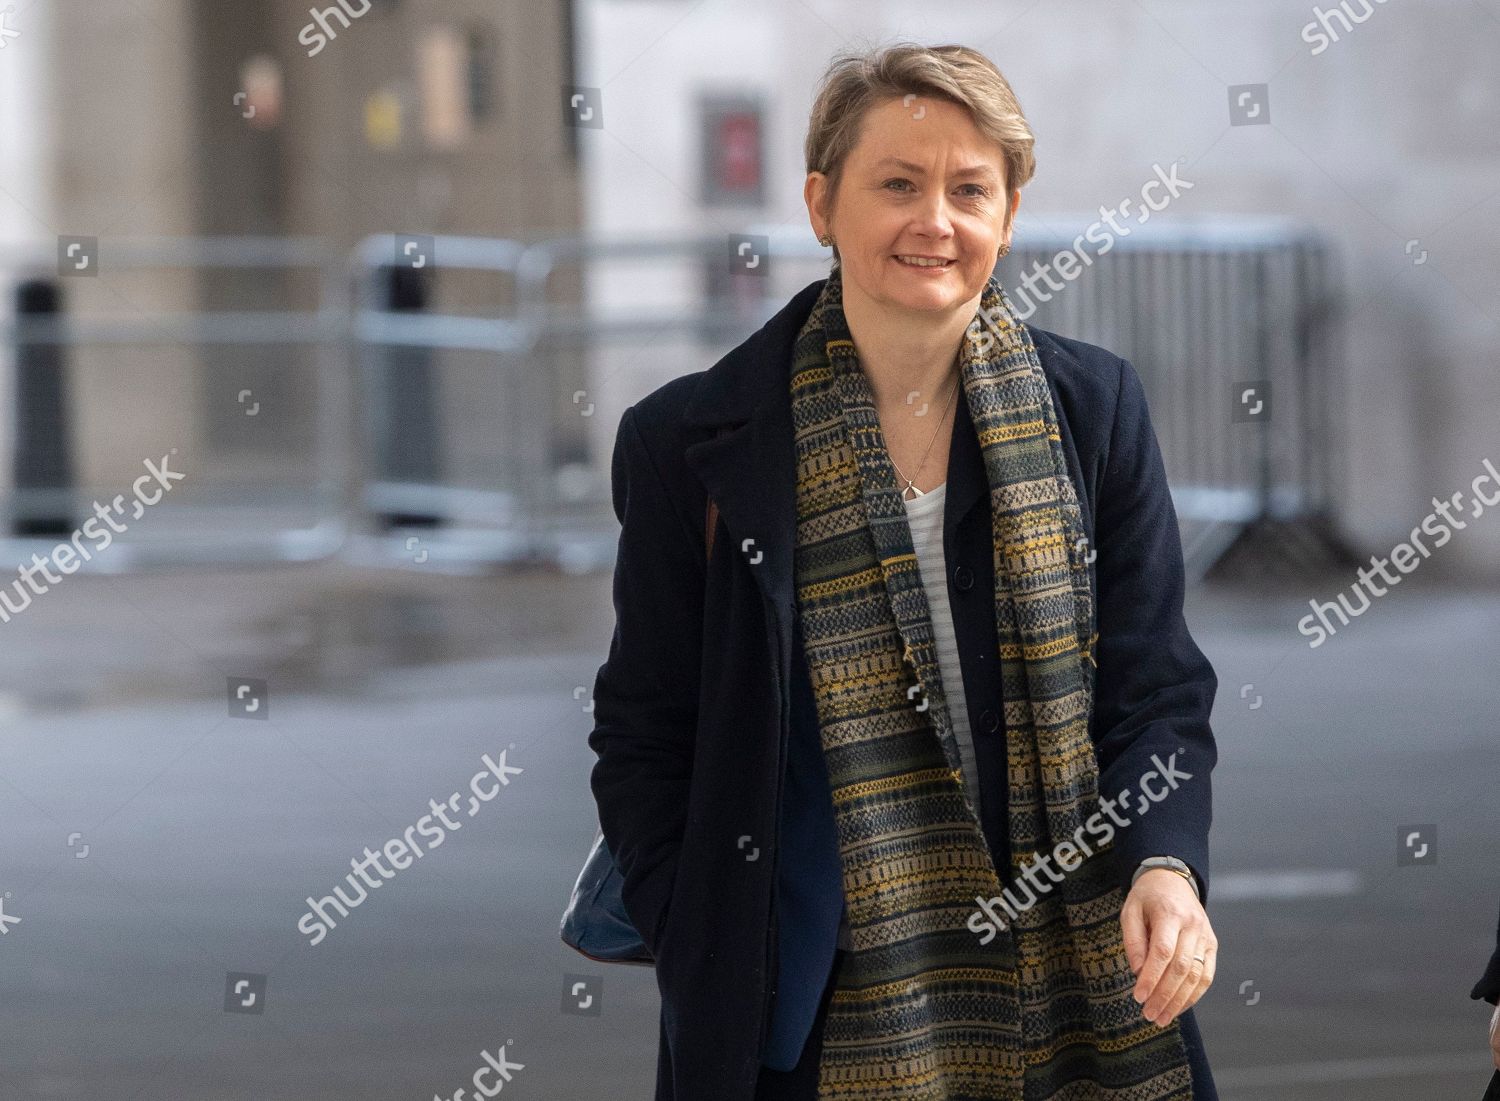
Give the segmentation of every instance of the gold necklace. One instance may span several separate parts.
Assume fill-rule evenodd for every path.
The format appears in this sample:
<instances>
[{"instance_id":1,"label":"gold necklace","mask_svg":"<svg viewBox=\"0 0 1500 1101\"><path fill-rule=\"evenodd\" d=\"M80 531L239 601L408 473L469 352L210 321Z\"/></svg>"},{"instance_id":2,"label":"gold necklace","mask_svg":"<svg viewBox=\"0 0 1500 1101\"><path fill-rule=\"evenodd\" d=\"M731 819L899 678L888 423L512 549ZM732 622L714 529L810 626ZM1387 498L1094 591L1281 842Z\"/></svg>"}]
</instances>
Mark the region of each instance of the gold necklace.
<instances>
[{"instance_id":1,"label":"gold necklace","mask_svg":"<svg viewBox=\"0 0 1500 1101\"><path fill-rule=\"evenodd\" d=\"M955 371L949 401L928 445L916 473L917 476L925 466L929 454L953 404L953 400L957 393L959 372ZM899 477L906 481L906 485L899 490L903 501L912 500L926 494L916 487L914 478L908 479L900 470L893 457L887 448L892 465ZM907 490L913 491L914 496L910 498L906 497Z\"/></svg>"}]
</instances>

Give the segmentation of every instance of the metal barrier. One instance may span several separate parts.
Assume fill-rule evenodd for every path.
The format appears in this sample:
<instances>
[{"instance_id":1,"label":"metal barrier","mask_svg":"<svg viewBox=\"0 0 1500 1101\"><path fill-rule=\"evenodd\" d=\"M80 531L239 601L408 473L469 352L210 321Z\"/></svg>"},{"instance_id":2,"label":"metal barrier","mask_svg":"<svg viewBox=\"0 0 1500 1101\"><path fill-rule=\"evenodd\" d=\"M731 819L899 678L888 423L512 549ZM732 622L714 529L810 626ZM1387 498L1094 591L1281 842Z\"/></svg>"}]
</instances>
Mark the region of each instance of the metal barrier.
<instances>
[{"instance_id":1,"label":"metal barrier","mask_svg":"<svg viewBox=\"0 0 1500 1101\"><path fill-rule=\"evenodd\" d=\"M1330 250L1320 239L1289 222L1264 218L1192 224L1133 226L1108 252L1081 262L1058 261L1059 254L1075 252L1077 239L1018 233L1017 246L998 269L1013 305L1030 324L1108 348L1132 361L1143 380L1184 534L1184 554L1189 575L1199 579L1241 544L1310 566L1356 561L1333 521L1342 480L1342 443L1336 411L1345 408L1339 347L1340 292Z\"/></svg>"},{"instance_id":2,"label":"metal barrier","mask_svg":"<svg viewBox=\"0 0 1500 1101\"><path fill-rule=\"evenodd\" d=\"M617 536L608 507L607 454L613 427L591 421L595 407L624 408L604 394L634 362L626 349L648 349L656 362L640 372L656 381L703 368L751 331L797 289L826 272L826 252L799 235L763 230L767 263L750 267L748 277L725 279L731 247L724 234L610 240L563 238L532 243L455 237L368 237L357 248L355 282L363 289L353 330L374 367L363 375L376 384L383 355L396 348L442 357L423 383L406 383L421 392L418 406L443 405L453 415L439 419L441 451L464 450L454 436L487 431L489 446L504 460L494 486L464 485L461 471L439 483L377 472L366 482L365 505L377 517L427 510L422 526L393 524L375 544L378 559L460 568L503 562L549 562L577 571L606 567L612 560ZM512 308L497 317L458 313L436 303L446 284L477 272L508 276ZM477 355L504 399L481 426L463 421L474 405L439 393L441 380L459 374L462 355ZM433 302L423 314L391 310L383 293L391 264L410 265L415 257L438 276ZM371 395L369 425L374 439L390 437L411 404ZM650 278L630 278L610 269L645 264ZM634 383L620 389L625 405L640 395ZM565 298L557 289L564 281L575 290ZM610 360L623 354L628 362L611 367Z\"/></svg>"},{"instance_id":3,"label":"metal barrier","mask_svg":"<svg viewBox=\"0 0 1500 1101\"><path fill-rule=\"evenodd\" d=\"M1058 253L1074 251L1077 240L1026 229L996 272L1025 320L1053 331L1103 346L1131 360L1144 380L1183 532L1186 569L1197 580L1241 544L1259 555L1319 566L1356 560L1335 525L1342 448L1335 411L1343 407L1338 342L1339 294L1329 249L1319 239L1287 221L1239 219L1174 226L1135 226L1106 253L1057 265ZM545 242L526 250L518 265L531 328L539 342L567 340L592 344L675 334L701 337L698 355L675 368L676 375L710 365L722 348L745 336L807 282L827 273L827 255L800 225L795 231L751 228L743 238L768 251L752 278L725 236L605 243L573 240ZM543 287L559 265L639 259L692 260L702 269L677 309L655 307L618 317L548 310ZM1044 282L1036 277L1054 264L1073 278ZM665 272L646 286L672 285ZM648 378L636 390L666 379Z\"/></svg>"},{"instance_id":4,"label":"metal barrier","mask_svg":"<svg viewBox=\"0 0 1500 1101\"><path fill-rule=\"evenodd\" d=\"M531 396L537 381L523 367L537 340L528 322L517 316L481 316L442 312L437 302L449 280L464 272L502 274L513 284L526 247L512 240L448 236L405 237L383 233L363 239L350 259L349 274L357 293L352 327L365 385L364 423L369 439L360 491L360 507L375 520L374 531L348 548L352 558L387 564L415 563L431 568L468 569L541 558L536 531L545 522L534 504L548 476L535 441L546 438L547 407ZM494 457L500 458L499 485L462 485L450 462L456 417L471 404L446 400L442 383L462 354L478 356L494 390L513 399L496 403L497 418L487 424Z\"/></svg>"},{"instance_id":5,"label":"metal barrier","mask_svg":"<svg viewBox=\"0 0 1500 1101\"><path fill-rule=\"evenodd\" d=\"M76 241L53 257L30 251L0 255L0 270L22 273L15 318L0 317L0 346L14 348L18 398L13 492L4 503L5 523L0 552L16 561L51 551L95 511L98 495L108 502L142 472L141 462L160 458L158 437L130 463L114 462L89 485L76 472L84 467L75 450L89 442L68 391L77 396L90 369L120 369L120 361L154 347L190 352L201 361L192 364L198 387L141 398L160 419L218 429L219 438L178 453L187 477L142 517L130 517L103 553L89 556L75 568L113 574L159 565L300 561L329 557L342 547L353 520L353 471L347 415L348 311L339 257L320 241L294 238L143 238ZM234 464L222 437L239 435L242 449L258 456L249 424L275 425L271 435L287 436L302 409L264 409L255 387L239 390L239 401L215 402L214 385L232 388L248 377L265 378L282 367L279 357L300 346L312 352L308 461L272 471L306 479L300 484L268 477L247 484L213 471ZM229 308L141 312L115 278L137 272L163 281L184 270L199 277L182 283L182 295L211 306L269 292L276 271L311 280L319 304L308 310ZM123 304L126 312L71 312L57 308L62 287ZM91 410L98 421L106 411L121 418L109 430L115 434L135 429L128 410ZM117 401L132 388L112 390ZM240 376L222 377L233 366ZM259 413L259 423L241 419Z\"/></svg>"},{"instance_id":6,"label":"metal barrier","mask_svg":"<svg viewBox=\"0 0 1500 1101\"><path fill-rule=\"evenodd\" d=\"M57 534L59 518L82 513L82 490L69 485L61 353L99 346L310 347L315 353L313 478L290 495L314 521L303 527L279 522L289 496L205 484L173 499L180 523L153 522L98 569L125 570L152 563L300 560L341 552L350 559L468 569L526 560L588 570L611 562L616 536L608 505L607 455L614 425L591 419L596 408L619 409L662 381L708 366L827 268L828 254L801 228L750 227L742 238L719 234L609 241L569 238L530 243L484 238L371 236L343 259L310 240L110 241L108 270L307 268L322 288L318 308L303 312L234 310L112 318L64 316L43 279L27 285L23 313L3 335L16 349L24 383L11 542L34 547L24 533ZM1333 411L1342 407L1335 353L1337 293L1327 248L1284 222L1244 221L1178 228L1141 225L1061 282L1036 278L1076 242L1025 230L997 272L1024 320L1131 358L1143 377L1182 525L1189 572L1200 577L1236 542L1271 529L1279 551L1346 554L1332 525L1341 453ZM460 311L464 278L501 278L506 292L472 294L473 312Z\"/></svg>"}]
</instances>

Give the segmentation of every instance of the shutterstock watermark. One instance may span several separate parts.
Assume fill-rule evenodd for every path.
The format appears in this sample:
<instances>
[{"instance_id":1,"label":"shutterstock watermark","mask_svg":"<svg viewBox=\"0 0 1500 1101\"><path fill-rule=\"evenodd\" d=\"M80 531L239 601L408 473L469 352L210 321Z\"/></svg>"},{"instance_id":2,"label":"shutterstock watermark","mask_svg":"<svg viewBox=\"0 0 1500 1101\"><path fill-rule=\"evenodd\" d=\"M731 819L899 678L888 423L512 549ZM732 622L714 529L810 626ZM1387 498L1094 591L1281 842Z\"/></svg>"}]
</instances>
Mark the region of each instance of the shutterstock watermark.
<instances>
[{"instance_id":1,"label":"shutterstock watermark","mask_svg":"<svg viewBox=\"0 0 1500 1101\"><path fill-rule=\"evenodd\" d=\"M82 562L92 561L92 556L82 541L86 538L97 543L93 550L97 553L107 549L117 535L128 530L128 524L116 523L115 516L124 514L126 498L121 493L107 506L93 501L94 517L85 522L67 541L57 544L46 557L32 553L31 564L18 567L19 578L7 588L0 589L0 622L6 622L31 605L33 595L39 597L63 580L49 569L50 563L65 576L77 572ZM140 519L146 507L157 503L186 474L169 469L170 456L176 453L174 448L157 463L149 459L143 461L147 471L132 483L133 500L130 519ZM40 571L46 582L38 582L35 575ZM12 602L9 589L14 589L17 600ZM100 528L101 520L108 530Z\"/></svg>"},{"instance_id":2,"label":"shutterstock watermark","mask_svg":"<svg viewBox=\"0 0 1500 1101\"><path fill-rule=\"evenodd\" d=\"M1312 47L1311 56L1318 56L1340 40L1340 33L1335 23L1341 24L1345 35L1351 33L1355 25L1363 24L1373 16L1376 4L1384 4L1388 0L1342 0L1337 6L1327 12L1316 6L1313 10L1314 19L1302 28L1301 37ZM1362 12L1355 9L1362 8Z\"/></svg>"},{"instance_id":3,"label":"shutterstock watermark","mask_svg":"<svg viewBox=\"0 0 1500 1101\"><path fill-rule=\"evenodd\" d=\"M1060 292L1092 265L1094 257L1106 255L1114 248L1118 238L1129 236L1133 229L1119 220L1122 215L1128 216L1135 199L1127 197L1112 207L1100 206L1100 220L1094 222L1074 240L1072 248L1059 251L1047 262L1036 261L1007 291L1019 321L1025 321L1036 311L1038 303L1050 302L1055 292ZM1140 188L1141 209L1136 219L1136 225L1144 225L1152 215L1165 209L1175 199L1196 185L1178 176L1178 162L1173 162L1168 169L1156 164L1152 166L1155 176ZM994 332L999 332L993 320L981 310L982 321ZM1046 282L1047 291L1036 285L1038 281ZM1092 250L1085 248L1085 241L1098 247Z\"/></svg>"},{"instance_id":4,"label":"shutterstock watermark","mask_svg":"<svg viewBox=\"0 0 1500 1101\"><path fill-rule=\"evenodd\" d=\"M1101 847L1112 842L1117 827L1123 829L1130 824L1129 816L1122 817L1118 810L1130 811L1131 789L1127 786L1114 798L1100 795L1100 808L1067 840L1059 841L1050 853L1041 853L1022 864L1020 875L1030 887L1023 900L1007 886L1000 895L987 898L976 896L978 910L967 920L967 927L980 936L980 944L986 945L1008 926L1006 917L1013 921L1065 878L1062 873L1075 871L1094 851L1084 839L1085 834L1092 836ZM1154 768L1146 771L1140 779L1134 809L1136 816L1144 816L1154 804L1161 802L1184 781L1192 779L1192 775L1176 767L1177 752L1173 752L1164 763L1156 753L1151 758ZM1047 882L1037 880L1038 871L1046 876ZM1063 871L1053 870L1053 862Z\"/></svg>"},{"instance_id":5,"label":"shutterstock watermark","mask_svg":"<svg viewBox=\"0 0 1500 1101\"><path fill-rule=\"evenodd\" d=\"M308 48L307 56L311 58L322 52L331 40L337 40L338 34L330 19L339 21L342 30L348 30L353 20L365 15L371 10L373 0L339 0L326 8L310 8L308 13L313 19L299 32L298 41Z\"/></svg>"},{"instance_id":6,"label":"shutterstock watermark","mask_svg":"<svg viewBox=\"0 0 1500 1101\"><path fill-rule=\"evenodd\" d=\"M0 10L0 49L5 49L10 39L19 38L21 34L20 30L10 28L6 26L6 20L13 10L9 5Z\"/></svg>"},{"instance_id":7,"label":"shutterstock watermark","mask_svg":"<svg viewBox=\"0 0 1500 1101\"><path fill-rule=\"evenodd\" d=\"M400 835L387 841L379 852L364 847L363 857L350 858L352 872L344 878L351 891L347 897L337 884L332 894L316 900L307 896L308 911L297 922L297 929L310 938L310 946L318 945L338 923L327 911L335 909L340 919L344 919L367 898L369 893L425 855L424 847L412 835L418 835L427 842L426 851L440 847L449 832L462 828L462 822L450 819L448 812L456 809L464 793L455 792L443 803L431 798L428 803L431 813L424 815ZM471 777L467 816L474 817L482 805L494 799L513 776L524 770L506 764L506 752L502 751L497 762L486 753L480 758L485 767ZM382 854L390 862L392 870L388 870L381 862ZM381 878L373 878L369 871L372 866Z\"/></svg>"},{"instance_id":8,"label":"shutterstock watermark","mask_svg":"<svg viewBox=\"0 0 1500 1101\"><path fill-rule=\"evenodd\" d=\"M506 1057L506 1047L514 1044L514 1039L508 1039L493 1056L486 1050L481 1051L482 1065L472 1074L471 1081L474 1091L472 1097L488 1098L499 1094L510 1080L512 1072L524 1068L524 1064L509 1061ZM469 1096L464 1087L460 1087L446 1099L435 1093L433 1101L465 1101ZM487 1075L493 1076L491 1085L487 1085L482 1081Z\"/></svg>"},{"instance_id":9,"label":"shutterstock watermark","mask_svg":"<svg viewBox=\"0 0 1500 1101\"><path fill-rule=\"evenodd\" d=\"M1446 499L1432 498L1433 510L1410 533L1408 540L1393 547L1388 557L1371 556L1371 567L1361 567L1356 571L1357 581L1349 589L1361 596L1361 605L1356 610L1342 592L1337 595L1337 603L1308 600L1313 612L1297 622L1299 633L1315 638L1309 648L1317 648L1338 630L1327 616L1330 612L1338 618L1340 626L1348 626L1352 618L1359 616L1371 607L1371 598L1385 595L1390 589L1377 584L1371 575L1377 573L1392 588L1403 579L1389 574L1387 564L1394 564L1401 574L1410 574L1432 552L1419 536L1424 533L1434 538L1433 548L1442 548L1453 536L1453 529L1463 530L1468 524L1452 512L1460 506L1463 490L1458 490ZM1469 517L1478 520L1487 508L1500 504L1500 473L1489 458L1481 461L1485 471L1472 479L1471 490L1475 499ZM1487 479L1495 485L1494 497L1486 497L1479 488Z\"/></svg>"}]
</instances>

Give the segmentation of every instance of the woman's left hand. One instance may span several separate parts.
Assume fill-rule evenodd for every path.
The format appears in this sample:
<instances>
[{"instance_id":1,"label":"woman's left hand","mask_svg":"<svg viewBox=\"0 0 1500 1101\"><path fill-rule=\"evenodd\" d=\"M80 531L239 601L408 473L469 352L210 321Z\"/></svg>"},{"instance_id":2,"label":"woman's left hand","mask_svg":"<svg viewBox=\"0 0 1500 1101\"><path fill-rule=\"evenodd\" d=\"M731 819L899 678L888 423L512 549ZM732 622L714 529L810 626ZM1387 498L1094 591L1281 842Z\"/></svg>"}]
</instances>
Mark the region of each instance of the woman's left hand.
<instances>
[{"instance_id":1,"label":"woman's left hand","mask_svg":"<svg viewBox=\"0 0 1500 1101\"><path fill-rule=\"evenodd\" d=\"M1129 892L1121 913L1122 934L1128 962L1137 979L1134 995L1147 1019L1163 1028L1198 1001L1213 982L1216 964L1217 938L1191 884L1182 875L1168 869L1154 868L1143 873Z\"/></svg>"},{"instance_id":2,"label":"woman's left hand","mask_svg":"<svg viewBox=\"0 0 1500 1101\"><path fill-rule=\"evenodd\" d=\"M1497 1070L1500 1070L1500 1004L1497 1005L1490 1023L1490 1044L1493 1062Z\"/></svg>"}]
</instances>

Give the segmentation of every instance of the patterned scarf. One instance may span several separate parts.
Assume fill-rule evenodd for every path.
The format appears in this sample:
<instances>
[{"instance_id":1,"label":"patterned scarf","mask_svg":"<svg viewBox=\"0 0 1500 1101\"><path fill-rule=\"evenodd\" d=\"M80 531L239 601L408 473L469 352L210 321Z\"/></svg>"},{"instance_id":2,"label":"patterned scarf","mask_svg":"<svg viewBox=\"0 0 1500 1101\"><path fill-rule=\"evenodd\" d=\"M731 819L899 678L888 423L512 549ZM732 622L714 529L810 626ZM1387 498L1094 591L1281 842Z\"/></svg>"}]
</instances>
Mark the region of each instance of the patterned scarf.
<instances>
[{"instance_id":1,"label":"patterned scarf","mask_svg":"<svg viewBox=\"0 0 1500 1101\"><path fill-rule=\"evenodd\" d=\"M1031 337L992 275L960 349L960 378L987 469L993 525L995 600L1008 752L1011 898L1020 888L1022 867L1063 841L1078 840L1056 886L1047 880L985 945L969 921L981 900L1001 895L1000 879L968 795L937 660L933 630L898 483L843 313L841 273L834 269L797 339L790 382L797 466L796 597L831 784L853 945L839 969L823 1035L819 1098L994 1101L1191 1099L1190 1071L1177 1020L1163 1030L1145 1019L1135 999L1118 920L1125 896L1106 871L1108 845L1091 843L1085 823L1098 813L1097 764L1090 738L1094 617L1090 568L1077 493L1066 466L1051 396Z\"/></svg>"}]
</instances>

